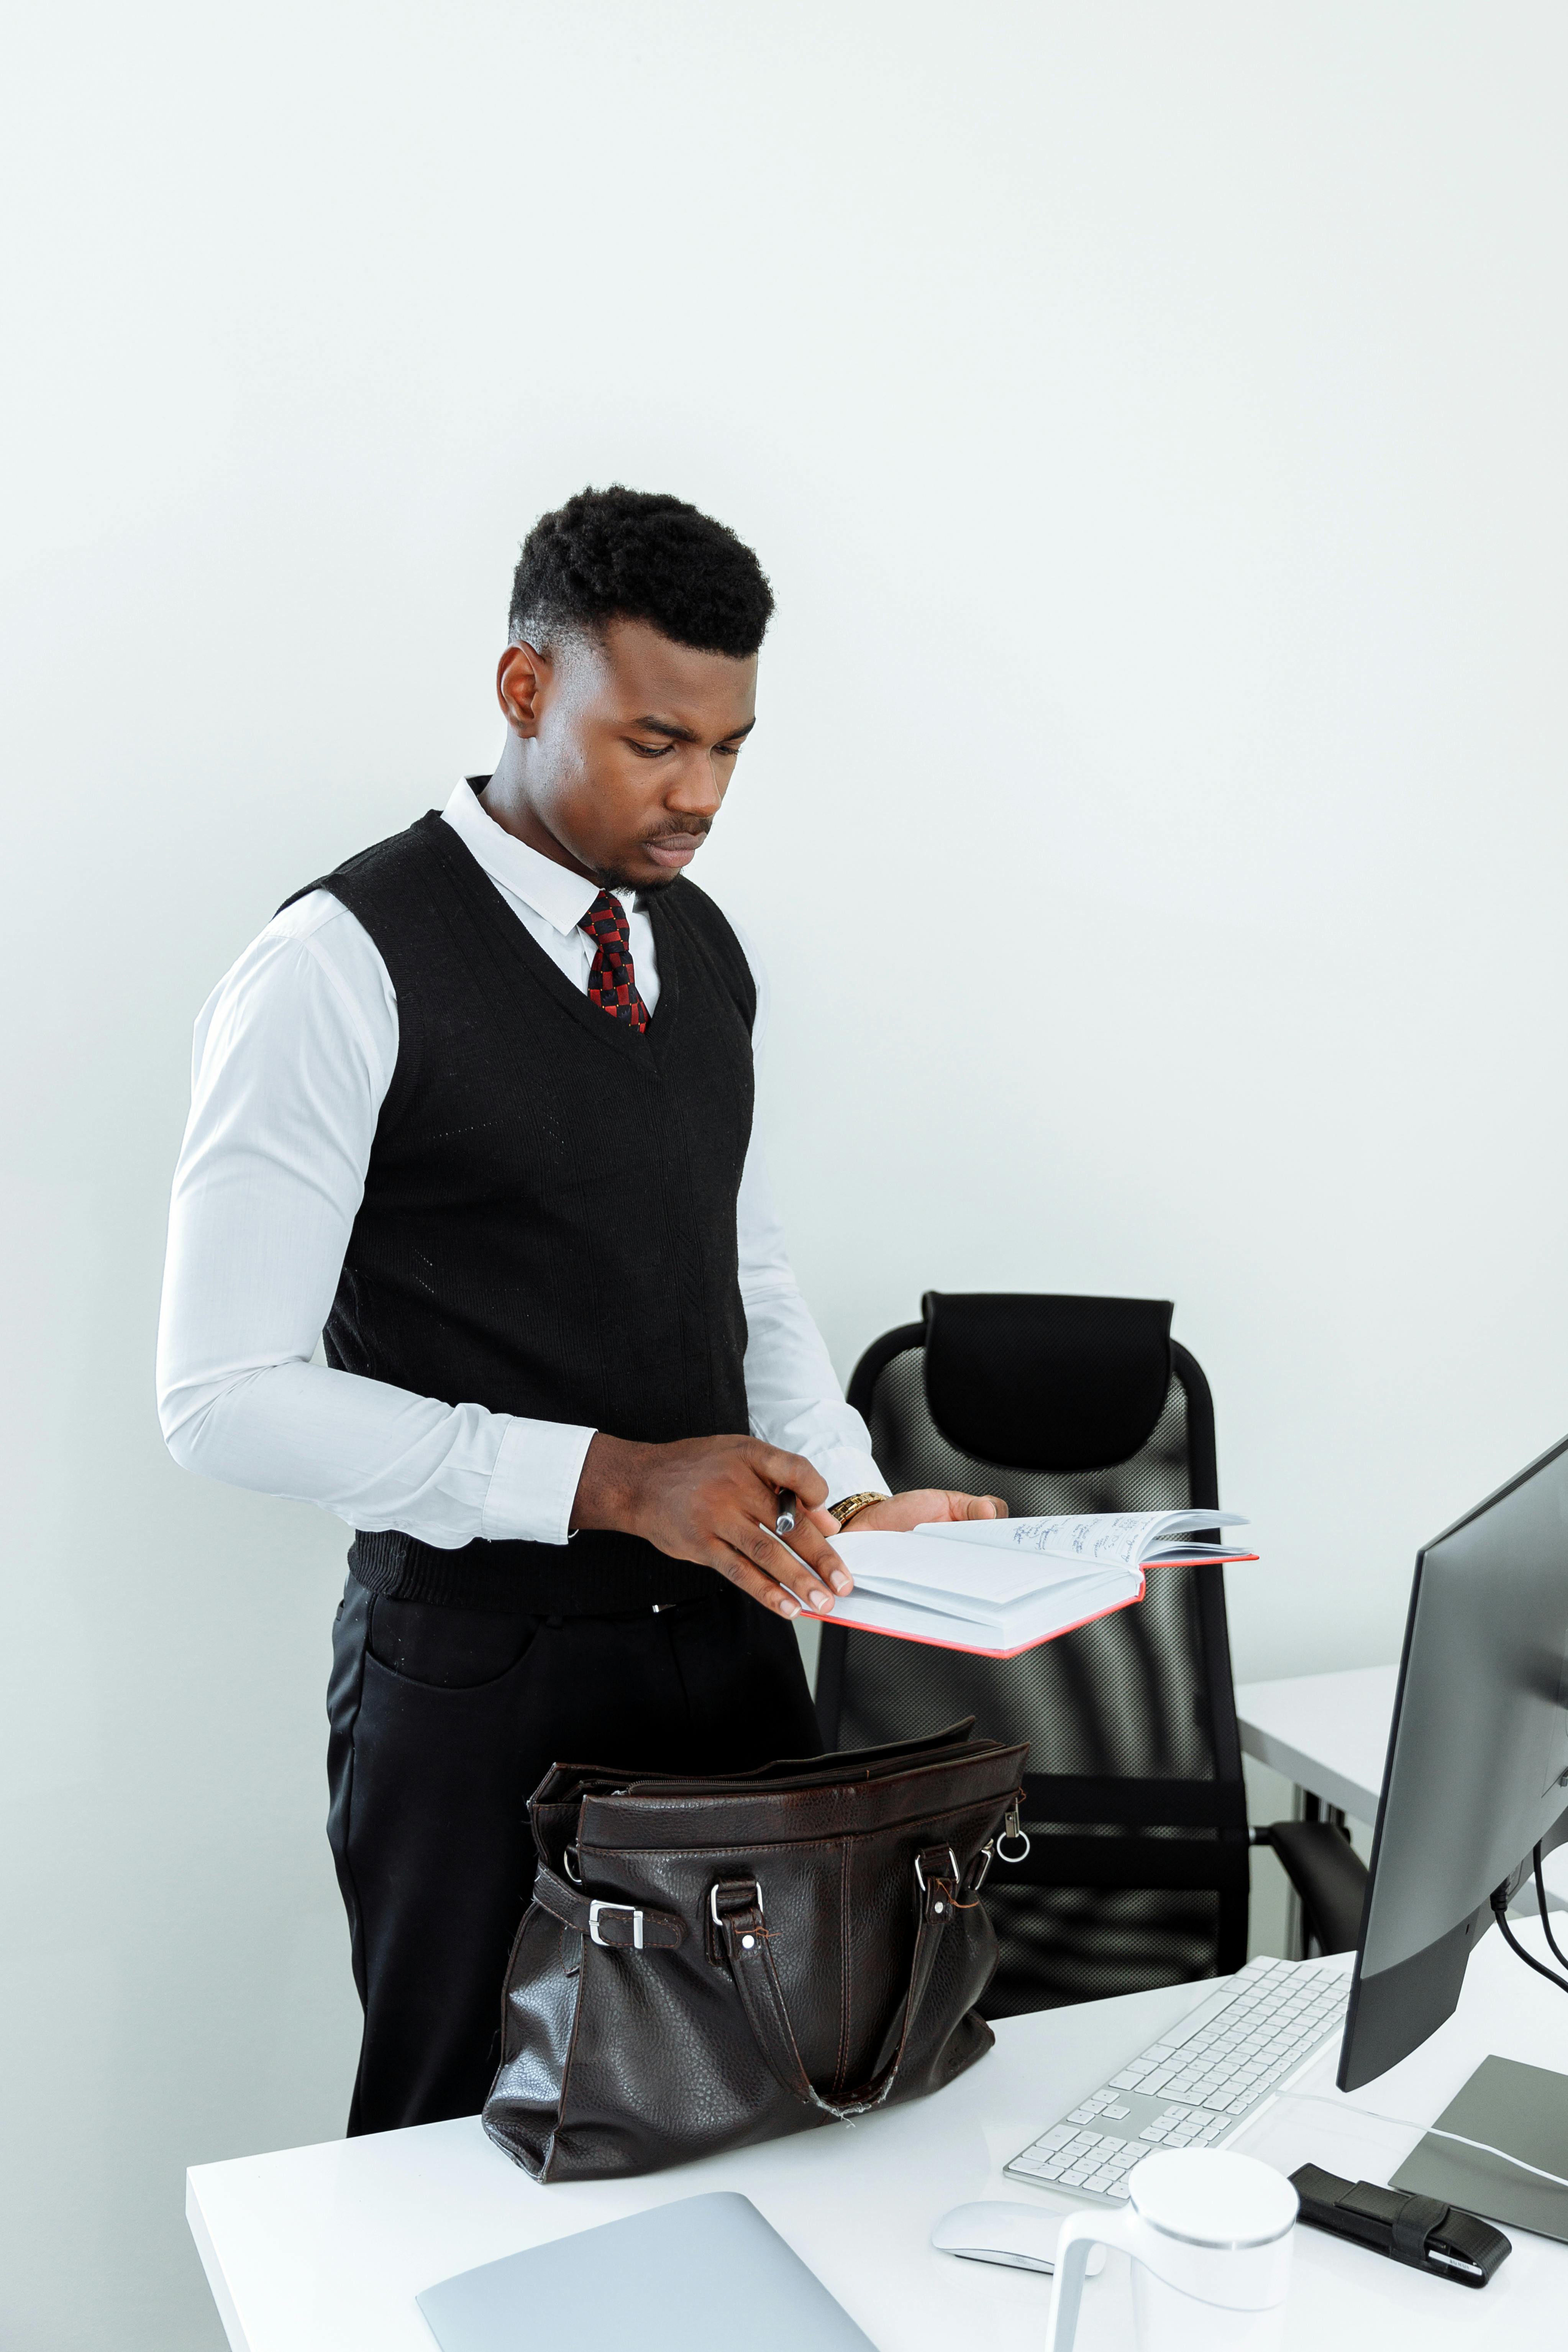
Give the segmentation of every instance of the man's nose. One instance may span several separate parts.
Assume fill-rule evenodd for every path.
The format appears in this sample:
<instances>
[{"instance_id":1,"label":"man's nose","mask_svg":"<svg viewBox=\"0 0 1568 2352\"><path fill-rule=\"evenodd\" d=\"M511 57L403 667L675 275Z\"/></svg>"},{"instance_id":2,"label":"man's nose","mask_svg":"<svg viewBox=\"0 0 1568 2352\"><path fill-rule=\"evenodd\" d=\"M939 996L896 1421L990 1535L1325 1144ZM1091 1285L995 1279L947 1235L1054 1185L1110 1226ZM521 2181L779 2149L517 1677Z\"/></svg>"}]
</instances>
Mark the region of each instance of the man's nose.
<instances>
[{"instance_id":1,"label":"man's nose","mask_svg":"<svg viewBox=\"0 0 1568 2352\"><path fill-rule=\"evenodd\" d=\"M723 799L724 782L718 772L718 762L710 756L696 751L682 766L665 797L665 805L671 813L710 819L718 813Z\"/></svg>"}]
</instances>

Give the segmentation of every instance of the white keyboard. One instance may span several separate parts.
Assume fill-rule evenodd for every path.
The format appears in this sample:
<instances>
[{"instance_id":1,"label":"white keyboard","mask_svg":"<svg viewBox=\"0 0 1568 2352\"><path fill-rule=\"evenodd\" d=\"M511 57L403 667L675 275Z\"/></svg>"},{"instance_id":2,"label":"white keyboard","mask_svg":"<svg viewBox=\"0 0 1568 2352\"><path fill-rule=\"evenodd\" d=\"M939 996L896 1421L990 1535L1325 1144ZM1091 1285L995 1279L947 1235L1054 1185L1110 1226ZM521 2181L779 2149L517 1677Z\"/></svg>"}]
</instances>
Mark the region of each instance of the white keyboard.
<instances>
[{"instance_id":1,"label":"white keyboard","mask_svg":"<svg viewBox=\"0 0 1568 2352\"><path fill-rule=\"evenodd\" d=\"M1006 2165L1007 2175L1034 2186L1068 2189L1075 2197L1113 2202L1126 2199L1126 2174L1157 2147L1213 2147L1229 2137L1343 2025L1350 1979L1341 1962L1290 1962L1259 1957Z\"/></svg>"}]
</instances>

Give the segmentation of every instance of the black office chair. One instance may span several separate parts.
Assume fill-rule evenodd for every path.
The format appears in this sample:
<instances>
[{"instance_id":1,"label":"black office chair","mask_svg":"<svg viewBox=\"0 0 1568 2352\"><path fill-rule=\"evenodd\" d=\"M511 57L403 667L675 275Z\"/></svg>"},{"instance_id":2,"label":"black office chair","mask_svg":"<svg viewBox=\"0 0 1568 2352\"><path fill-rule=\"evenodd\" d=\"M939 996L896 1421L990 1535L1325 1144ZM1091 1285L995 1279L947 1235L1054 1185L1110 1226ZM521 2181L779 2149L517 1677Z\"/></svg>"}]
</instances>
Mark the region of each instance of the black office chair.
<instances>
[{"instance_id":1,"label":"black office chair","mask_svg":"<svg viewBox=\"0 0 1568 2352\"><path fill-rule=\"evenodd\" d=\"M860 1747L923 1733L972 1712L982 1733L1031 1745L1024 1818L1031 1850L1014 1864L999 1859L984 1889L1003 1952L985 2010L997 2017L1234 1970L1246 1958L1249 1884L1247 1829L1221 1568L1152 1570L1143 1601L1009 1661L994 1661L842 1628L823 1628L816 1698L825 1748ZM860 1359L848 1394L869 1425L877 1459L894 1488L933 1486L1000 1493L1014 1514L1219 1507L1212 1401L1201 1367L1170 1335L1170 1302L1056 1296L927 1294L923 1320L884 1334ZM1280 1824L1257 1834L1275 1845L1301 1897L1307 1934L1324 1951L1355 1943L1364 1874L1340 1830L1318 1821Z\"/></svg>"}]
</instances>

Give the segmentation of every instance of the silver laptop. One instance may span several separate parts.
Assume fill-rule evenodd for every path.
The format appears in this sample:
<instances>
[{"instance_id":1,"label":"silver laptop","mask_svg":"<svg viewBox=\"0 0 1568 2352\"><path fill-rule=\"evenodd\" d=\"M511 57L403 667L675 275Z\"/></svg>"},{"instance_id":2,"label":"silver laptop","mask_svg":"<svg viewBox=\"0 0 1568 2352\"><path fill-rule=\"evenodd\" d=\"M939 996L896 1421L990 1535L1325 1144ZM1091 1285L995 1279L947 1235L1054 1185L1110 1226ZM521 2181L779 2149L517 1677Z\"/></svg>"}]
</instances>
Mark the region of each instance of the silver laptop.
<instances>
[{"instance_id":1,"label":"silver laptop","mask_svg":"<svg viewBox=\"0 0 1568 2352\"><path fill-rule=\"evenodd\" d=\"M636 2347L637 2352L691 2352L694 2310L721 2333L739 2334L750 2352L876 2352L876 2347L745 2196L733 2192L715 2192L680 2200L498 2260L429 2287L416 2298L442 2352L518 2352L524 2346L585 2344Z\"/></svg>"}]
</instances>

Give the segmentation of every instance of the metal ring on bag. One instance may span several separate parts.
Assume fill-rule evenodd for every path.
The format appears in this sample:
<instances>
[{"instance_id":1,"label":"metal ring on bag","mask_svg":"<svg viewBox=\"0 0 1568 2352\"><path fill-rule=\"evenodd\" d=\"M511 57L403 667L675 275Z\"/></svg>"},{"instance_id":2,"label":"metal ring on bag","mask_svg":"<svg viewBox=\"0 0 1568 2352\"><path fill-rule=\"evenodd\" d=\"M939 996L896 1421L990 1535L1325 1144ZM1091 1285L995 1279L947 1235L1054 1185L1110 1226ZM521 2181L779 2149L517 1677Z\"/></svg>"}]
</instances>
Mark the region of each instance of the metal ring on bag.
<instances>
[{"instance_id":1,"label":"metal ring on bag","mask_svg":"<svg viewBox=\"0 0 1568 2352\"><path fill-rule=\"evenodd\" d=\"M566 1874L572 1883L581 1888L583 1883L578 1864L577 1851L574 1846L569 1845L563 1849L563 1861Z\"/></svg>"},{"instance_id":2,"label":"metal ring on bag","mask_svg":"<svg viewBox=\"0 0 1568 2352\"><path fill-rule=\"evenodd\" d=\"M1020 1828L1016 1831L1010 1829L1005 1831L996 1839L994 1848L997 1858L1005 1864L1017 1865L1027 1858L1032 1849L1031 1841L1027 1833ZM1003 1849L1008 1839L1016 1836L1020 1843L1022 1851L1013 1855L1006 1854Z\"/></svg>"}]
</instances>

